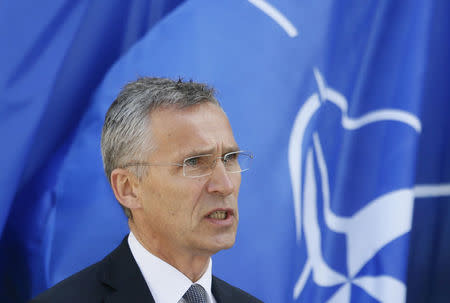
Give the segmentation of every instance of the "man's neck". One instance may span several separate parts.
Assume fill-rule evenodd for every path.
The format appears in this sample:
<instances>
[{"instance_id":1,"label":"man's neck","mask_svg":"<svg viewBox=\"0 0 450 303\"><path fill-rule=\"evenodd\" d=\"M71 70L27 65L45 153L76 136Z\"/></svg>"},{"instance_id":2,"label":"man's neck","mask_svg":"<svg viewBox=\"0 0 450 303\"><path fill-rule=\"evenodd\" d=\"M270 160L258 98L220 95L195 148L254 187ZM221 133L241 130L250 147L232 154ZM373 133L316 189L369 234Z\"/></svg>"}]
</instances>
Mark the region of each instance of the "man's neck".
<instances>
[{"instance_id":1,"label":"man's neck","mask_svg":"<svg viewBox=\"0 0 450 303\"><path fill-rule=\"evenodd\" d=\"M129 220L129 227L140 244L148 251L154 255L177 269L193 282L198 281L206 271L209 263L210 257L209 255L195 255L183 252L181 249L164 249L161 244L161 242L156 239L148 239L143 231L139 229L137 225L131 220Z\"/></svg>"}]
</instances>

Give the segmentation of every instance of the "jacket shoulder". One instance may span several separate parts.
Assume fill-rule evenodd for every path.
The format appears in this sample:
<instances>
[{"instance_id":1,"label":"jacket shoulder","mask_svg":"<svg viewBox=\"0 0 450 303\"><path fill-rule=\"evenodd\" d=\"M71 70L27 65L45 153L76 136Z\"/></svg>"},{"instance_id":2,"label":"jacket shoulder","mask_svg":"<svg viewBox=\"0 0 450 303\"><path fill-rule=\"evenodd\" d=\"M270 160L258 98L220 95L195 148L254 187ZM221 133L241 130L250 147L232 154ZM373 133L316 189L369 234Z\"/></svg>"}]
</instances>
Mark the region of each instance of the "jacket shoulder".
<instances>
[{"instance_id":1,"label":"jacket shoulder","mask_svg":"<svg viewBox=\"0 0 450 303\"><path fill-rule=\"evenodd\" d=\"M237 287L233 286L226 282L220 279L213 275L213 286L212 284L213 291L213 295L220 297L219 301L226 303L230 302L237 303L262 303L264 302Z\"/></svg>"},{"instance_id":2,"label":"jacket shoulder","mask_svg":"<svg viewBox=\"0 0 450 303\"><path fill-rule=\"evenodd\" d=\"M96 263L65 279L37 296L28 303L78 302L84 302L88 303L93 302L100 302L105 295L111 291L110 287L102 283L100 279L101 269L106 259Z\"/></svg>"}]
</instances>

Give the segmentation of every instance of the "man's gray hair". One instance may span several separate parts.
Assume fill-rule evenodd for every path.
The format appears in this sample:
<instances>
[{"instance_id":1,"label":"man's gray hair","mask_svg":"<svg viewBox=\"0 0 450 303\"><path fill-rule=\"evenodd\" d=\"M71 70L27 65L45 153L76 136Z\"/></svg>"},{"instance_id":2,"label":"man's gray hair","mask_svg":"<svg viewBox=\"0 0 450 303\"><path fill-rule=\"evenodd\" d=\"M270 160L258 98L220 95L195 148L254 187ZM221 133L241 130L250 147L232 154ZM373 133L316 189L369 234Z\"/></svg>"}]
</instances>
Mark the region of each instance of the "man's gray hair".
<instances>
[{"instance_id":1,"label":"man's gray hair","mask_svg":"<svg viewBox=\"0 0 450 303\"><path fill-rule=\"evenodd\" d=\"M142 77L128 84L121 90L118 96L107 111L103 127L101 141L101 147L104 169L109 182L113 169L122 167L131 162L138 162L145 161L153 149L150 131L150 114L157 109L172 106L181 109L201 103L209 102L220 106L215 97L215 92L213 88L205 84L179 80L177 81L165 78ZM143 167L129 167L140 180L147 170ZM125 213L129 219L131 215L130 210L124 207Z\"/></svg>"}]
</instances>

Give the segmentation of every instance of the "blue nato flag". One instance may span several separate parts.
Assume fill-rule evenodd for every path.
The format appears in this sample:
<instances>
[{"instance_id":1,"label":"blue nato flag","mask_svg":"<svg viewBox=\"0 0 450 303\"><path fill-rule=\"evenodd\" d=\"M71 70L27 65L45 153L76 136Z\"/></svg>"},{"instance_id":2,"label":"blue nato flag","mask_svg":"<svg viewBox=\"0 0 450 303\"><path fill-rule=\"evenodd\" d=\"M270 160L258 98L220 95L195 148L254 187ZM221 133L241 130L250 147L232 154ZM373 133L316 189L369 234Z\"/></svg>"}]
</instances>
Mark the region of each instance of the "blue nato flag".
<instances>
[{"instance_id":1,"label":"blue nato flag","mask_svg":"<svg viewBox=\"0 0 450 303\"><path fill-rule=\"evenodd\" d=\"M0 2L0 36L4 43L0 50L0 130L2 145L0 152L0 296L3 302L22 302L103 257L116 246L128 231L125 217L115 199L104 175L100 150L100 134L106 110L124 85L140 76L182 77L211 84L218 89L218 97L228 116L240 146L255 153L254 165L242 182L240 196L240 223L235 247L214 256L214 274L268 302L446 302L450 296L450 241L446 236L450 230L449 98L450 6L447 0L423 1L308 2L285 0L212 1L204 0L176 1L61 1L36 4L23 1Z\"/></svg>"}]
</instances>

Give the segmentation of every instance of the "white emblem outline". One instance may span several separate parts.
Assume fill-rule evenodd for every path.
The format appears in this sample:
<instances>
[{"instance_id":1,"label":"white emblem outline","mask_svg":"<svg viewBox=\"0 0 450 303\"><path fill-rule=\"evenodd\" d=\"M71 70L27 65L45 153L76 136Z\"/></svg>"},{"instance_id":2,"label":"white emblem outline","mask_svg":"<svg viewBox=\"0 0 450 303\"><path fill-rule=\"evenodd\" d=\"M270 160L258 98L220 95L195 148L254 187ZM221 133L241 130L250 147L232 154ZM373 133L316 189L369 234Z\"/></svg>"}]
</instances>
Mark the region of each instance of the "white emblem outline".
<instances>
[{"instance_id":1,"label":"white emblem outline","mask_svg":"<svg viewBox=\"0 0 450 303\"><path fill-rule=\"evenodd\" d=\"M408 112L392 109L385 109L371 112L356 119L348 117L347 112L348 104L344 96L327 86L318 69L313 69L319 91L308 98L299 111L295 120L289 143L289 163L293 193L297 241L301 241L301 221L302 202L304 206L304 229L307 252L307 259L299 278L294 288L293 298L297 299L303 290L308 277L312 272L314 283L325 287L343 284L327 302L350 302L351 283L359 286L372 296L383 302L404 302L406 297L406 286L401 281L389 276L354 277L363 266L382 248L387 244L402 235L410 231L411 227L414 196L414 188L404 188L386 194L370 202L351 217L340 217L331 212L329 194L328 173L320 142L318 132L313 133L313 146L307 149L306 158L301 152L307 126L317 111L324 102L334 103L342 112L342 127L349 130L356 130L368 124L380 121L394 121L403 123L413 128L417 133L421 133L421 122L417 117ZM317 220L316 181L313 165L313 158L314 154L317 160L322 189L324 214L327 227L333 231L346 234L348 254L347 258L348 268L348 277L336 272L327 265L323 259L320 247L320 231ZM379 222L380 218L391 227L379 232L370 228L374 222ZM303 161L306 161L304 187L301 176ZM371 239L370 243L362 241L362 237ZM361 232L363 226L370 227ZM304 189L303 198L301 191L302 185ZM391 214L386 219L386 213Z\"/></svg>"},{"instance_id":2,"label":"white emblem outline","mask_svg":"<svg viewBox=\"0 0 450 303\"><path fill-rule=\"evenodd\" d=\"M294 38L298 36L298 31L297 29L288 18L287 18L276 8L265 0L247 0L252 4L263 12L272 19L287 33L289 37Z\"/></svg>"}]
</instances>

